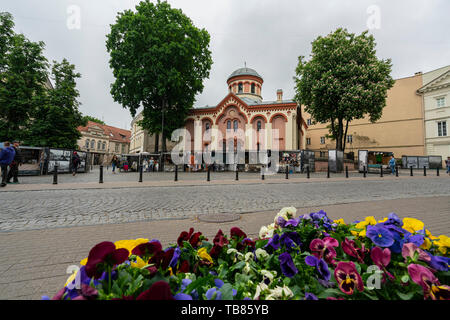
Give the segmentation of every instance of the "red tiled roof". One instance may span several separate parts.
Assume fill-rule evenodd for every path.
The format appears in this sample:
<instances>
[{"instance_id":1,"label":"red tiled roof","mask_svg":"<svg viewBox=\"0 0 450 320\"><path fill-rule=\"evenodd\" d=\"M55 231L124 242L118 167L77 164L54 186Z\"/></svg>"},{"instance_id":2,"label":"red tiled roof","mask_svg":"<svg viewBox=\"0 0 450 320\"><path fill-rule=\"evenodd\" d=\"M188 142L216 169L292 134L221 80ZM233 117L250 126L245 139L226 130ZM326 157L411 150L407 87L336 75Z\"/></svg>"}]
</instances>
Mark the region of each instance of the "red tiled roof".
<instances>
[{"instance_id":1,"label":"red tiled roof","mask_svg":"<svg viewBox=\"0 0 450 320\"><path fill-rule=\"evenodd\" d=\"M125 143L130 143L131 133L131 131L127 130L98 123L89 120L86 126L81 126L77 128L80 132L86 132L88 131L90 127L95 126L99 127L104 130L104 134L108 136L110 140Z\"/></svg>"}]
</instances>

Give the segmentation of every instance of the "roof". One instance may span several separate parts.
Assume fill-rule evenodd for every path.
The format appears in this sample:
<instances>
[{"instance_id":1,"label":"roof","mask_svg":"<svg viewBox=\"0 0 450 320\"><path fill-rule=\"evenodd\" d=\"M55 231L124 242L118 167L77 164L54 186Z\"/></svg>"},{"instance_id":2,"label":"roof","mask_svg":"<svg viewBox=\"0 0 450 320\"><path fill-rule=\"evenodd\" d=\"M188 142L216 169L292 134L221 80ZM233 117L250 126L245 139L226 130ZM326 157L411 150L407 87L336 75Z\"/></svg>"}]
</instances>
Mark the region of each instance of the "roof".
<instances>
[{"instance_id":1,"label":"roof","mask_svg":"<svg viewBox=\"0 0 450 320\"><path fill-rule=\"evenodd\" d=\"M262 79L262 78L255 70L250 68L245 67L236 70L229 76L227 80L228 80L233 77L238 76L245 75L249 75L258 77Z\"/></svg>"},{"instance_id":2,"label":"roof","mask_svg":"<svg viewBox=\"0 0 450 320\"><path fill-rule=\"evenodd\" d=\"M78 127L77 129L81 132L88 132L91 127L95 126L100 128L103 129L104 134L109 137L109 140L125 143L130 143L131 133L131 131L111 126L101 124L96 122L90 121L88 121L87 125L83 127L83 126Z\"/></svg>"}]
</instances>

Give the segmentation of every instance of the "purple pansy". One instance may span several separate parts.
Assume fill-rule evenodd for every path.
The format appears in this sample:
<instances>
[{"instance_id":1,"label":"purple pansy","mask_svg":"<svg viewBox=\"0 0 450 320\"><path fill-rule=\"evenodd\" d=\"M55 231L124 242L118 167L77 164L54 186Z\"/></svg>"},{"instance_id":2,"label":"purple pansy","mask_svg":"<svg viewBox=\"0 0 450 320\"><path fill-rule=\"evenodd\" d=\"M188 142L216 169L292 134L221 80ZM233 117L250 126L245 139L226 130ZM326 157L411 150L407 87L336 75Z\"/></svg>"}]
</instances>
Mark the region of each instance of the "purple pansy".
<instances>
[{"instance_id":1,"label":"purple pansy","mask_svg":"<svg viewBox=\"0 0 450 320\"><path fill-rule=\"evenodd\" d=\"M327 281L329 280L331 276L330 272L326 263L323 259L318 259L317 257L313 256L308 256L305 258L305 262L307 265L315 267L320 277L320 279Z\"/></svg>"},{"instance_id":2,"label":"purple pansy","mask_svg":"<svg viewBox=\"0 0 450 320\"><path fill-rule=\"evenodd\" d=\"M215 287L213 288L208 289L205 295L206 295L207 300L221 300L222 293L216 288Z\"/></svg>"},{"instance_id":3,"label":"purple pansy","mask_svg":"<svg viewBox=\"0 0 450 320\"><path fill-rule=\"evenodd\" d=\"M266 248L271 248L275 250L278 250L280 247L280 236L277 234L275 234L271 239L270 238L268 242L265 247Z\"/></svg>"},{"instance_id":4,"label":"purple pansy","mask_svg":"<svg viewBox=\"0 0 450 320\"><path fill-rule=\"evenodd\" d=\"M314 294L310 293L305 293L305 297L304 300L319 300Z\"/></svg>"},{"instance_id":5,"label":"purple pansy","mask_svg":"<svg viewBox=\"0 0 450 320\"><path fill-rule=\"evenodd\" d=\"M379 225L374 225L376 226L368 225L366 231L366 236L371 239L374 244L381 247L389 247L393 245L395 240L393 235L388 229L383 226Z\"/></svg>"},{"instance_id":6,"label":"purple pansy","mask_svg":"<svg viewBox=\"0 0 450 320\"><path fill-rule=\"evenodd\" d=\"M279 258L281 270L285 276L290 278L294 276L294 275L298 273L298 270L295 265L290 254L286 252L285 252L281 254L280 254Z\"/></svg>"}]
</instances>

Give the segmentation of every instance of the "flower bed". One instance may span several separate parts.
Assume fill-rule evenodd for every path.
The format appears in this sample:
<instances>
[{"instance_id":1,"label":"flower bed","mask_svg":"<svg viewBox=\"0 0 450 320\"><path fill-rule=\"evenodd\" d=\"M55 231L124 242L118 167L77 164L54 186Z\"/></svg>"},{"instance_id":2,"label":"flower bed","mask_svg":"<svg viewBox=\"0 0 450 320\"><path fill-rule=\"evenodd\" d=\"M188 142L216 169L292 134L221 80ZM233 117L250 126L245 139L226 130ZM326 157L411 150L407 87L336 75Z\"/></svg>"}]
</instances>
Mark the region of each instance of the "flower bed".
<instances>
[{"instance_id":1,"label":"flower bed","mask_svg":"<svg viewBox=\"0 0 450 320\"><path fill-rule=\"evenodd\" d=\"M426 229L421 221L411 218L400 219L393 213L378 222L373 217L347 224L342 219L333 221L322 211L296 217L296 208L283 208L276 216L272 225L261 227L258 239L251 239L237 227L231 228L229 237L219 230L211 242L193 229L181 233L176 242L164 249L158 240L141 239L99 243L91 249L87 258L80 262L81 268L70 276L65 285L52 299L123 299L184 300L319 299L370 299L375 300L450 299L449 272L450 238L444 235L435 237Z\"/></svg>"}]
</instances>

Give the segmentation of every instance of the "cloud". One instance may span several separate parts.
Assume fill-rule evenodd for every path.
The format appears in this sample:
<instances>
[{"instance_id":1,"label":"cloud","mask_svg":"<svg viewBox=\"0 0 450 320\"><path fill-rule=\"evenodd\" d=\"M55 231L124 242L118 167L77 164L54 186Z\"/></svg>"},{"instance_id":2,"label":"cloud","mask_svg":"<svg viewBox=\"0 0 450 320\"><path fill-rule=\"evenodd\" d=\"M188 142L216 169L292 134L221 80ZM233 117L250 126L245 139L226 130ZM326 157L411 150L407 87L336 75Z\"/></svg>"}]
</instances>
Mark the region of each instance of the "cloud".
<instances>
[{"instance_id":1,"label":"cloud","mask_svg":"<svg viewBox=\"0 0 450 320\"><path fill-rule=\"evenodd\" d=\"M417 71L429 71L449 64L450 44L448 33L450 23L447 14L450 10L450 3L445 0L400 0L394 1L382 0L332 0L328 1L272 0L169 0L172 6L180 9L189 16L197 27L204 28L211 34L210 48L214 60L209 79L204 82L204 91L197 96L196 106L215 105L227 94L226 78L236 69L244 66L244 62L259 73L264 79L262 95L265 100L276 100L276 89L283 89L285 98L292 98L294 94L294 77L298 56L310 56L311 42L320 35L326 35L339 27L344 27L355 34L367 29L368 6L377 6L380 11L380 28L371 30L377 42L377 53L380 58L391 58L393 62L393 78L399 78L413 75ZM127 9L133 10L138 0L15 0L2 5L2 10L13 13L17 32L22 32L33 41L43 40L46 44L46 54L49 61L67 58L83 76L78 82L82 112L102 119L110 125L130 129L131 114L113 101L109 91L113 78L108 62L109 57L105 47L106 35L109 31L109 24L114 23L117 12ZM81 28L73 30L67 28L67 9L71 4L81 8Z\"/></svg>"}]
</instances>

